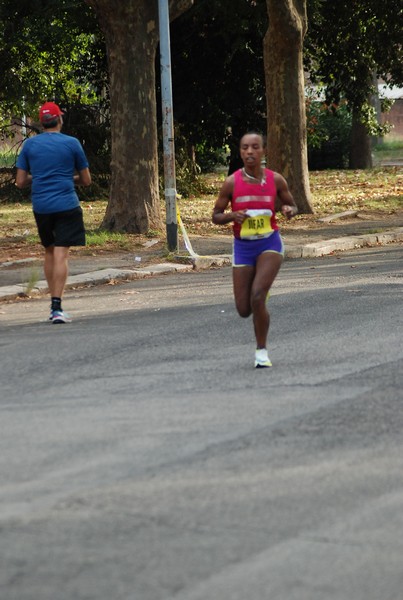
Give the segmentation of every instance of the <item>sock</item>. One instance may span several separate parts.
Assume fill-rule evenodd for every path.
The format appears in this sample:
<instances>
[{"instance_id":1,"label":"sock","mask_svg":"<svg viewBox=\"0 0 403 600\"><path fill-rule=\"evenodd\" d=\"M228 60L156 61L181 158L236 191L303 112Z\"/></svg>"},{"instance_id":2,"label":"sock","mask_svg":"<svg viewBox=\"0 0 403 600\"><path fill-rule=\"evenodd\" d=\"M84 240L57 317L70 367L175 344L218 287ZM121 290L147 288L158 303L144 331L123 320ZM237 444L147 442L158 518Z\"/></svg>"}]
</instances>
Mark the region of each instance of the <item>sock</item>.
<instances>
[{"instance_id":1,"label":"sock","mask_svg":"<svg viewBox=\"0 0 403 600\"><path fill-rule=\"evenodd\" d=\"M52 297L51 300L51 310L53 311L58 310L56 311L60 311L62 310L61 305L61 298L56 297Z\"/></svg>"}]
</instances>

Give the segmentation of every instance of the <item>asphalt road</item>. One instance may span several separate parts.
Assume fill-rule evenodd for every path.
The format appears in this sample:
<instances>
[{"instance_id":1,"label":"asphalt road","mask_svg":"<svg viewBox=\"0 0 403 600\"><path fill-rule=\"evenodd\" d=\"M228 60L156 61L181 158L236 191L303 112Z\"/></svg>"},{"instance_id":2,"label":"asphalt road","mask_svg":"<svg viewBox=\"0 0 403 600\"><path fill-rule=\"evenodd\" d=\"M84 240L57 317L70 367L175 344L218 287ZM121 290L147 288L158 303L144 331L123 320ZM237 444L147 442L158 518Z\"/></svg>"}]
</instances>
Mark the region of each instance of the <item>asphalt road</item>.
<instances>
[{"instance_id":1,"label":"asphalt road","mask_svg":"<svg viewBox=\"0 0 403 600\"><path fill-rule=\"evenodd\" d=\"M230 269L169 276L66 293L65 307L76 317L71 325L57 326L46 323L48 299L0 305L1 410L0 415L0 599L10 600L401 600L403 596L403 373L402 248L396 246L312 260L286 261L278 278L270 302L272 321L270 353L273 369L253 370L254 347L251 321L237 318L232 301Z\"/></svg>"}]
</instances>

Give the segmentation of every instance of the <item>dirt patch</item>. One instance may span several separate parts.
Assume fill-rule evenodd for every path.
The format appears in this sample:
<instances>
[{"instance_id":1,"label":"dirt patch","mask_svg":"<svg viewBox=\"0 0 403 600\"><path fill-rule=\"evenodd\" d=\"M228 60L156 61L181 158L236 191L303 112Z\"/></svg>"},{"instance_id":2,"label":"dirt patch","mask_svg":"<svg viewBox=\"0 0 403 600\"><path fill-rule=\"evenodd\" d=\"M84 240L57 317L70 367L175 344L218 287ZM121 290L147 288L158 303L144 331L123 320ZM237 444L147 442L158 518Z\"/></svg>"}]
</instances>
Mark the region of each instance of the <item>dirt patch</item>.
<instances>
[{"instance_id":1,"label":"dirt patch","mask_svg":"<svg viewBox=\"0 0 403 600\"><path fill-rule=\"evenodd\" d=\"M315 216L304 216L298 217L294 220L287 223L283 222L281 228L284 235L298 235L302 238L307 237L317 237L323 239L328 239L347 236L361 235L371 233L375 233L400 227L403 227L403 209L389 212L376 210L365 210L357 212L357 215L328 222L320 222Z\"/></svg>"},{"instance_id":2,"label":"dirt patch","mask_svg":"<svg viewBox=\"0 0 403 600\"><path fill-rule=\"evenodd\" d=\"M392 212L372 211L367 210L358 212L357 216L340 219L325 223L318 221L318 217L311 215L302 215L289 222L279 217L279 225L287 243L301 244L340 237L377 233L403 226L403 209ZM106 247L71 248L71 258L87 257L97 263L110 263L111 257L120 257L122 262L128 262L142 266L146 264L153 264L170 258L166 246L165 239L162 235L154 240L146 236L136 236L135 242L126 250L110 245ZM202 255L227 254L231 252L232 233L230 225L225 228L209 227L207 231L202 234L189 233L189 237L194 250L198 254ZM43 257L43 249L39 243L31 243L24 239L8 238L1 238L0 243L0 263ZM184 254L188 253L179 230L179 251Z\"/></svg>"}]
</instances>

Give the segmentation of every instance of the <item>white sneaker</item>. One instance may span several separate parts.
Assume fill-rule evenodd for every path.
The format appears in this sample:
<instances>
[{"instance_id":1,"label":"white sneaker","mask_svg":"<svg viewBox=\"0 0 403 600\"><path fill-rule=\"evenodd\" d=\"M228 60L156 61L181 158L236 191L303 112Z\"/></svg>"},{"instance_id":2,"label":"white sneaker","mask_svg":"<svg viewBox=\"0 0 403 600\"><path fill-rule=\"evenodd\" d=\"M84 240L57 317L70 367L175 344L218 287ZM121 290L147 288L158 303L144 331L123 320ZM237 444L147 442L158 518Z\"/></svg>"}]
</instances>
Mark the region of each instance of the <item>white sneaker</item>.
<instances>
[{"instance_id":1,"label":"white sneaker","mask_svg":"<svg viewBox=\"0 0 403 600\"><path fill-rule=\"evenodd\" d=\"M264 348L262 349L257 349L255 353L255 365L254 363L255 368L265 368L273 366L268 356L267 350Z\"/></svg>"}]
</instances>

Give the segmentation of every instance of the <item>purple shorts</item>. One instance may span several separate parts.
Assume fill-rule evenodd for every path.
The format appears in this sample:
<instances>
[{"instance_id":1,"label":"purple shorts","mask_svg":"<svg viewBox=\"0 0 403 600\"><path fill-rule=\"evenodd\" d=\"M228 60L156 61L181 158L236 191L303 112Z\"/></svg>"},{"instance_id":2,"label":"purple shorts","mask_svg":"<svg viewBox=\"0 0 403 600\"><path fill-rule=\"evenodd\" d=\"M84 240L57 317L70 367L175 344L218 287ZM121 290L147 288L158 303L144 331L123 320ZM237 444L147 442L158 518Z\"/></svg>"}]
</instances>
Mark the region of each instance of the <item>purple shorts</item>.
<instances>
[{"instance_id":1,"label":"purple shorts","mask_svg":"<svg viewBox=\"0 0 403 600\"><path fill-rule=\"evenodd\" d=\"M251 266L255 266L258 258L261 254L271 252L284 256L284 243L278 230L274 230L269 237L253 240L234 238L233 243L233 252L232 263L233 267Z\"/></svg>"}]
</instances>

